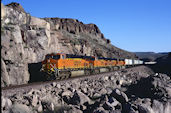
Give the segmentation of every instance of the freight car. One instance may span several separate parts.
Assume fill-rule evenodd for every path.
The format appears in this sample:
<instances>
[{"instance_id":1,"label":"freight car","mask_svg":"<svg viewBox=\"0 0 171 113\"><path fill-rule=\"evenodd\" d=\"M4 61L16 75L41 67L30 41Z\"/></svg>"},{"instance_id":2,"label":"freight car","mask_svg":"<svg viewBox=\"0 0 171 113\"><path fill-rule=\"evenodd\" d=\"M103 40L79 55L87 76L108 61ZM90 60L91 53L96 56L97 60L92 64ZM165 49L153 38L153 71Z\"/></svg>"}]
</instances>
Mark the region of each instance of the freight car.
<instances>
[{"instance_id":1,"label":"freight car","mask_svg":"<svg viewBox=\"0 0 171 113\"><path fill-rule=\"evenodd\" d=\"M86 56L77 55L67 54L57 53L53 53L51 54L47 54L44 61L42 61L42 67L41 71L45 72L47 76L48 80L57 79L62 79L71 77L87 75L96 74L100 73L113 71L115 70L122 69L126 67L134 66L136 65L143 64L143 62L139 60L131 59L125 59L107 58L102 57Z\"/></svg>"}]
</instances>

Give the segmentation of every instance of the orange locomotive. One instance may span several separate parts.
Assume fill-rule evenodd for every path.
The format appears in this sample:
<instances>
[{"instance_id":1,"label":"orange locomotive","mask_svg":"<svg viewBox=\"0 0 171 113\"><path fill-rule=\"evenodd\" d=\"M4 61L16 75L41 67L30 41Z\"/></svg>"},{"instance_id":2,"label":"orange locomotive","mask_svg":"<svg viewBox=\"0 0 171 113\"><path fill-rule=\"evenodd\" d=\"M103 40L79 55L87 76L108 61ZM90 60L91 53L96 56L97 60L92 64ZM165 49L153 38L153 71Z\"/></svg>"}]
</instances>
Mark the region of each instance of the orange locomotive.
<instances>
[{"instance_id":1,"label":"orange locomotive","mask_svg":"<svg viewBox=\"0 0 171 113\"><path fill-rule=\"evenodd\" d=\"M93 56L84 56L68 54L57 53L54 53L46 55L45 59L42 63L42 71L43 71L49 74L48 75L49 79L54 79L59 78L59 79L63 78L67 78L73 76L83 75L87 75L104 72L111 71L115 69L116 67L120 67L125 65L125 64L124 60L120 60L109 58L96 58Z\"/></svg>"}]
</instances>

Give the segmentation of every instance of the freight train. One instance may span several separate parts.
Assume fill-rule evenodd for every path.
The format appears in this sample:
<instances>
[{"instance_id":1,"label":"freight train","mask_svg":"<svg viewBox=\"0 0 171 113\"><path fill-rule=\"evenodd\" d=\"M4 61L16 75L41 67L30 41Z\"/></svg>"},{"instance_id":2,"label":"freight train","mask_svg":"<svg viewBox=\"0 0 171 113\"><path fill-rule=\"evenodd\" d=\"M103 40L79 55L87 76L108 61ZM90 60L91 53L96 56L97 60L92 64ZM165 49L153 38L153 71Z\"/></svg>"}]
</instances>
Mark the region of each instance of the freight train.
<instances>
[{"instance_id":1,"label":"freight train","mask_svg":"<svg viewBox=\"0 0 171 113\"><path fill-rule=\"evenodd\" d=\"M134 66L138 65L143 64L143 61L136 59L125 59L107 58L102 57L86 56L77 55L69 54L57 53L53 53L51 54L47 54L44 61L42 61L42 66L41 71L46 73L48 80L58 79L62 79L71 77L87 75L96 74L100 73L113 71L115 70L122 69L127 67Z\"/></svg>"}]
</instances>

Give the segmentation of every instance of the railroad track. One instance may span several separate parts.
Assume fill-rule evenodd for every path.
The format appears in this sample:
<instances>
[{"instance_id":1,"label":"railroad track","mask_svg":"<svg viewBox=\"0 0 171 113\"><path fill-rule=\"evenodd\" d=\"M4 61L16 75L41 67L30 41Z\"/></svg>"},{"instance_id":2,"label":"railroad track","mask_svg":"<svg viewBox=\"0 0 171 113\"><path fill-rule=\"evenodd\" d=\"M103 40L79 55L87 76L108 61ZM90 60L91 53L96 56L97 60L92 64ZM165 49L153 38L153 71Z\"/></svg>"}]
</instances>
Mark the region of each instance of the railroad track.
<instances>
[{"instance_id":1,"label":"railroad track","mask_svg":"<svg viewBox=\"0 0 171 113\"><path fill-rule=\"evenodd\" d=\"M89 78L95 76L101 76L113 74L115 72L125 70L125 69L119 69L121 70L116 70L111 72L107 72L96 74L84 76L79 76L73 77L66 79L58 80L54 80L42 82L36 82L27 84L17 85L5 87L2 87L2 95L9 96L10 96L16 93L16 92L20 92L23 93L31 90L32 89L40 89L45 86L48 85L52 84L54 82L58 83L62 83L62 82L64 83L72 80L75 79L82 78L80 79ZM134 68L135 67L130 67L130 68ZM127 69L128 69L127 67L126 70Z\"/></svg>"},{"instance_id":2,"label":"railroad track","mask_svg":"<svg viewBox=\"0 0 171 113\"><path fill-rule=\"evenodd\" d=\"M54 80L42 82L36 82L27 84L17 85L16 85L5 87L0 88L2 89L2 91L10 89L20 88L25 87L36 85L47 84L55 82L69 81L70 80L80 78L85 78L93 76L99 76L104 74L104 73L98 73L100 74L95 74L84 76L78 76L65 79L58 80ZM111 71L113 72L105 72L105 75L106 74L110 74L116 71ZM121 70L116 70L119 71Z\"/></svg>"}]
</instances>

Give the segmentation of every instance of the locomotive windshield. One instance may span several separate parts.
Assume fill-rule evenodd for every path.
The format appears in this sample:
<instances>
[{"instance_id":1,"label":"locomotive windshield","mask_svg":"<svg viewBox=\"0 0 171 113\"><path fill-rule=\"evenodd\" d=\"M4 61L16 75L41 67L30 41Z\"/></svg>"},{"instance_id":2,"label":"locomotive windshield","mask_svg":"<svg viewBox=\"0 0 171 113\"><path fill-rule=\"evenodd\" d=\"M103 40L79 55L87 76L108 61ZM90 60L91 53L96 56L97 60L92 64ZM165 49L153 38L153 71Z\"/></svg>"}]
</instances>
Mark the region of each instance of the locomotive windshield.
<instances>
[{"instance_id":1,"label":"locomotive windshield","mask_svg":"<svg viewBox=\"0 0 171 113\"><path fill-rule=\"evenodd\" d=\"M53 59L60 59L60 55L48 55L47 54L46 59L52 58Z\"/></svg>"},{"instance_id":2,"label":"locomotive windshield","mask_svg":"<svg viewBox=\"0 0 171 113\"><path fill-rule=\"evenodd\" d=\"M55 55L51 57L54 59L60 59L60 55Z\"/></svg>"},{"instance_id":3,"label":"locomotive windshield","mask_svg":"<svg viewBox=\"0 0 171 113\"><path fill-rule=\"evenodd\" d=\"M51 57L53 56L48 55L47 54L45 59L53 58Z\"/></svg>"}]
</instances>

